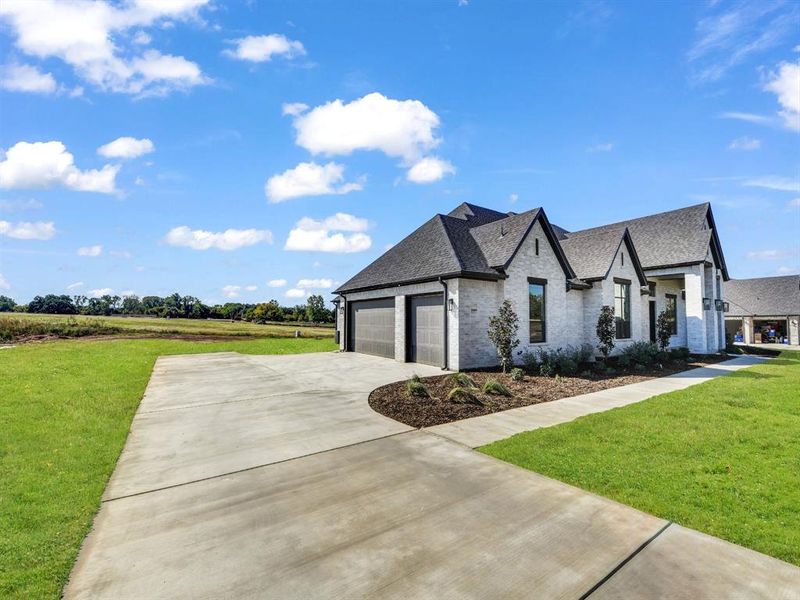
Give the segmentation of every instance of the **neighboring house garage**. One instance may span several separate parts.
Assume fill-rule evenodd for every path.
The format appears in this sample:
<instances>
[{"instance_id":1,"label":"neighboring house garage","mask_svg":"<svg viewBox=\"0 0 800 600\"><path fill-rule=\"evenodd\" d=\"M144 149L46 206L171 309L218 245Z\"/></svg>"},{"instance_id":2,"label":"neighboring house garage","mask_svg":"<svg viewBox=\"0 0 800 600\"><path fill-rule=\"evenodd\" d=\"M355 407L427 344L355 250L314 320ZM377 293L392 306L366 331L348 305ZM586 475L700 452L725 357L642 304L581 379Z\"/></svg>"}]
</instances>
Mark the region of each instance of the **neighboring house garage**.
<instances>
[{"instance_id":1,"label":"neighboring house garage","mask_svg":"<svg viewBox=\"0 0 800 600\"><path fill-rule=\"evenodd\" d=\"M786 343L795 345L800 344L800 275L734 280L725 283L725 299L728 305L725 316L726 334L731 340L750 344L767 343Z\"/></svg>"},{"instance_id":2,"label":"neighboring house garage","mask_svg":"<svg viewBox=\"0 0 800 600\"><path fill-rule=\"evenodd\" d=\"M380 299L359 301L349 303L348 348L356 352L390 358L395 358L395 298L384 298Z\"/></svg>"}]
</instances>

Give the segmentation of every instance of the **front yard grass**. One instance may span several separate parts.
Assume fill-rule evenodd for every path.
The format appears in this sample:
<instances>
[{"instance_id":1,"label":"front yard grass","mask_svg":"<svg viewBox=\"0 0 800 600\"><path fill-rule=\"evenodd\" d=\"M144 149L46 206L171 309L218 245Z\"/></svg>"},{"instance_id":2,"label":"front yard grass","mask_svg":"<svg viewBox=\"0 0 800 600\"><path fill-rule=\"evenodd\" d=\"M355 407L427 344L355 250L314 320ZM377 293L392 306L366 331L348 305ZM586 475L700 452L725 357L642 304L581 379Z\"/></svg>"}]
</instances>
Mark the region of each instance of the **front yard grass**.
<instances>
[{"instance_id":1,"label":"front yard grass","mask_svg":"<svg viewBox=\"0 0 800 600\"><path fill-rule=\"evenodd\" d=\"M619 409L583 417L566 424L524 433L481 448L482 452L632 506L649 513L753 549L800 566L800 351L783 351L780 357L712 381Z\"/></svg>"},{"instance_id":2,"label":"front yard grass","mask_svg":"<svg viewBox=\"0 0 800 600\"><path fill-rule=\"evenodd\" d=\"M0 349L0 598L58 598L100 502L100 498L128 434L129 427L150 376L154 362L159 355L227 351L255 354L282 354L334 350L333 336L323 339L302 338L298 339L263 338L254 340L222 342L193 342L157 339L133 340L59 341Z\"/></svg>"}]
</instances>

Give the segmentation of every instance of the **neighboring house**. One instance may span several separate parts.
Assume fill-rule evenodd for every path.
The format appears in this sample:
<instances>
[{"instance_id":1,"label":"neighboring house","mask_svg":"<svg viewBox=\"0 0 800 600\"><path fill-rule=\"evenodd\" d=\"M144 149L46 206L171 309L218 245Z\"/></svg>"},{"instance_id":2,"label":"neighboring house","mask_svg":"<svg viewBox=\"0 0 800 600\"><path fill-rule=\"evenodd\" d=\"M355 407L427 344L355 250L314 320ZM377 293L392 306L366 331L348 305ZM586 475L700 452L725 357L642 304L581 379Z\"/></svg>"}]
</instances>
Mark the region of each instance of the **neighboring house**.
<instances>
[{"instance_id":1,"label":"neighboring house","mask_svg":"<svg viewBox=\"0 0 800 600\"><path fill-rule=\"evenodd\" d=\"M337 332L341 349L458 369L496 365L499 360L487 334L489 319L508 298L520 318L520 351L598 343L594 328L602 305L615 306L617 351L636 340L655 340L655 320L660 311L667 311L674 328L671 346L687 346L694 353L714 353L725 346L722 307L722 284L729 279L709 203L573 233L551 224L541 207L520 214L499 212L464 202L447 215L436 215L337 289Z\"/></svg>"},{"instance_id":2,"label":"neighboring house","mask_svg":"<svg viewBox=\"0 0 800 600\"><path fill-rule=\"evenodd\" d=\"M800 344L800 275L734 280L730 280L726 285L724 295L727 304L725 318L727 333L732 339L746 343L779 342L786 341L790 344Z\"/></svg>"}]
</instances>

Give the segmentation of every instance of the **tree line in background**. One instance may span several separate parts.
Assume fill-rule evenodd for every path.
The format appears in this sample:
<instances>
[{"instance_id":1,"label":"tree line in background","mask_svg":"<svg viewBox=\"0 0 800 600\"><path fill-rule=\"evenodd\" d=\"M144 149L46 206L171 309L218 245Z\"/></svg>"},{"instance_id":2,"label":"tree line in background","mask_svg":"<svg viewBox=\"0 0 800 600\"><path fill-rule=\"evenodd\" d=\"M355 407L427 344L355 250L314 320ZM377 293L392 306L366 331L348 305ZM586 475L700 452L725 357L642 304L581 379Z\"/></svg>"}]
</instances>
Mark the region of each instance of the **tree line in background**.
<instances>
[{"instance_id":1,"label":"tree line in background","mask_svg":"<svg viewBox=\"0 0 800 600\"><path fill-rule=\"evenodd\" d=\"M26 305L16 303L12 298L0 295L0 312L17 312L73 315L77 314L106 316L117 315L132 315L170 318L243 320L259 323L272 322L305 322L324 323L335 322L335 311L325 308L325 299L320 295L312 295L308 297L306 304L289 307L280 305L276 300L254 304L230 302L220 305L208 306L194 296L185 296L175 293L168 296L130 296L104 295L95 299L80 295L71 296L51 294L35 297Z\"/></svg>"}]
</instances>

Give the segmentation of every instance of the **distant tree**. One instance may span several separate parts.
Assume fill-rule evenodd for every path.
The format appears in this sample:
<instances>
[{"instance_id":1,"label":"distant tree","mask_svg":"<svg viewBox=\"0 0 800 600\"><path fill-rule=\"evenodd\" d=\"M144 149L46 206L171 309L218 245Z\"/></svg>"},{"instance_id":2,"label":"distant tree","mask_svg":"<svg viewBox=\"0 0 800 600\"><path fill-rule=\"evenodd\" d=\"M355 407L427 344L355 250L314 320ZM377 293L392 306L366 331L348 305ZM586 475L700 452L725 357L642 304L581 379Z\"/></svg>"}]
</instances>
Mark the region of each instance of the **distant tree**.
<instances>
[{"instance_id":1,"label":"distant tree","mask_svg":"<svg viewBox=\"0 0 800 600\"><path fill-rule=\"evenodd\" d=\"M144 314L157 315L159 314L159 310L164 306L164 299L158 296L144 296L141 300L143 310Z\"/></svg>"},{"instance_id":2,"label":"distant tree","mask_svg":"<svg viewBox=\"0 0 800 600\"><path fill-rule=\"evenodd\" d=\"M264 323L272 321L281 321L283 318L283 313L279 304L276 300L270 300L269 302L256 304L251 313L250 320L257 323Z\"/></svg>"},{"instance_id":3,"label":"distant tree","mask_svg":"<svg viewBox=\"0 0 800 600\"><path fill-rule=\"evenodd\" d=\"M508 300L504 300L499 309L497 314L490 318L489 323L488 337L495 347L504 373L513 365L513 351L521 341L517 338L517 334L519 327L519 317L513 309L511 302Z\"/></svg>"},{"instance_id":4,"label":"distant tree","mask_svg":"<svg viewBox=\"0 0 800 600\"><path fill-rule=\"evenodd\" d=\"M14 311L14 310L17 305L15 301L11 298L0 294L0 312L10 312Z\"/></svg>"},{"instance_id":5,"label":"distant tree","mask_svg":"<svg viewBox=\"0 0 800 600\"><path fill-rule=\"evenodd\" d=\"M327 322L330 320L330 311L325 308L325 302L322 295L310 295L307 301L305 313L305 320L318 323Z\"/></svg>"},{"instance_id":6,"label":"distant tree","mask_svg":"<svg viewBox=\"0 0 800 600\"><path fill-rule=\"evenodd\" d=\"M77 310L71 297L67 295L59 295L49 294L43 297L38 295L28 304L28 312L33 313L60 314L76 314Z\"/></svg>"},{"instance_id":7,"label":"distant tree","mask_svg":"<svg viewBox=\"0 0 800 600\"><path fill-rule=\"evenodd\" d=\"M143 304L137 295L128 295L123 298L121 308L121 312L124 314L144 314L144 309Z\"/></svg>"},{"instance_id":8,"label":"distant tree","mask_svg":"<svg viewBox=\"0 0 800 600\"><path fill-rule=\"evenodd\" d=\"M657 316L656 327L656 339L658 346L661 351L665 351L669 345L671 334L672 336L671 328L672 324L669 318L667 311L663 311Z\"/></svg>"},{"instance_id":9,"label":"distant tree","mask_svg":"<svg viewBox=\"0 0 800 600\"><path fill-rule=\"evenodd\" d=\"M615 346L615 330L614 309L607 305L603 305L601 309L596 326L596 334L599 341L598 348L605 358L608 356Z\"/></svg>"},{"instance_id":10,"label":"distant tree","mask_svg":"<svg viewBox=\"0 0 800 600\"><path fill-rule=\"evenodd\" d=\"M84 295L74 295L73 298L73 302L76 308L79 313L83 313L84 310L88 302L88 298Z\"/></svg>"}]
</instances>

